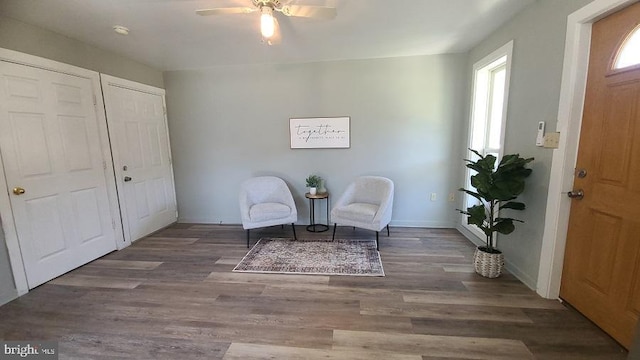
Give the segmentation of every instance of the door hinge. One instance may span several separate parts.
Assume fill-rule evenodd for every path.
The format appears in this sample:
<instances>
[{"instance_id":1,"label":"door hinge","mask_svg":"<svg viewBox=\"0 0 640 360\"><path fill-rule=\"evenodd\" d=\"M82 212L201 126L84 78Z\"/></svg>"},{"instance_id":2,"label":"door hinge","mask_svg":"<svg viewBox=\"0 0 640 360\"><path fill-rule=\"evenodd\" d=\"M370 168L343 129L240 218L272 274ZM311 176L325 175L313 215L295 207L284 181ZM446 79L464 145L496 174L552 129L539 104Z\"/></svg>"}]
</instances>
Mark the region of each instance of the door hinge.
<instances>
[{"instance_id":1,"label":"door hinge","mask_svg":"<svg viewBox=\"0 0 640 360\"><path fill-rule=\"evenodd\" d=\"M97 99L95 94L93 94L93 101L95 107L97 104Z\"/></svg>"},{"instance_id":2,"label":"door hinge","mask_svg":"<svg viewBox=\"0 0 640 360\"><path fill-rule=\"evenodd\" d=\"M112 227L115 231L116 227L115 220L112 220Z\"/></svg>"},{"instance_id":3,"label":"door hinge","mask_svg":"<svg viewBox=\"0 0 640 360\"><path fill-rule=\"evenodd\" d=\"M107 163L104 159L103 161L103 169L106 170L107 168Z\"/></svg>"}]
</instances>

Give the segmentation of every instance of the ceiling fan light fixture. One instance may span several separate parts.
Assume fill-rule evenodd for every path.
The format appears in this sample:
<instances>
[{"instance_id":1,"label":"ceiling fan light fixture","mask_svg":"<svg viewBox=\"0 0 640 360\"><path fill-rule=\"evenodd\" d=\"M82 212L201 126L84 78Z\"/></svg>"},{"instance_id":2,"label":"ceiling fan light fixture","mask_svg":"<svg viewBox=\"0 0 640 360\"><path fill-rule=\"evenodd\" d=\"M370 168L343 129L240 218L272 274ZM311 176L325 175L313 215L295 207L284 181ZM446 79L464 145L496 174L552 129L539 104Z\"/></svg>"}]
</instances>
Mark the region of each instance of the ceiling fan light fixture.
<instances>
[{"instance_id":1,"label":"ceiling fan light fixture","mask_svg":"<svg viewBox=\"0 0 640 360\"><path fill-rule=\"evenodd\" d=\"M269 39L274 35L275 31L275 21L273 15L273 8L269 6L261 6L261 33L264 38Z\"/></svg>"}]
</instances>

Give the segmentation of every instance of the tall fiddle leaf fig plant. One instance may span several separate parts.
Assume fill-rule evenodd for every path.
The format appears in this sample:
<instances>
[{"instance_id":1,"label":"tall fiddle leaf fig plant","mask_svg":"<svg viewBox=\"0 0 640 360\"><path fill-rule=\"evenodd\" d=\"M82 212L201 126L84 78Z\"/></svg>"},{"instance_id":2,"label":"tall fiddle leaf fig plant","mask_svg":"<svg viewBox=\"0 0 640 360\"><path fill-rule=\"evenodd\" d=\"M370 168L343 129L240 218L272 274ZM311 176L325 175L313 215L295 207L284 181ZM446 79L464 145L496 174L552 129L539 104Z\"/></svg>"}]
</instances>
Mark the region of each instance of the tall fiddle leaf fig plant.
<instances>
[{"instance_id":1,"label":"tall fiddle leaf fig plant","mask_svg":"<svg viewBox=\"0 0 640 360\"><path fill-rule=\"evenodd\" d=\"M495 247L495 233L510 234L515 230L515 222L524 222L517 219L499 216L499 211L504 209L519 210L525 210L525 204L514 200L524 191L526 178L532 173L532 169L524 167L535 158L522 158L518 154L504 155L497 167L495 165L497 158L492 155L483 156L476 150L468 149L480 158L475 161L465 159L466 167L476 172L471 178L472 189L458 189L479 200L479 204L469 207L465 210L458 210L463 214L467 215L467 222L480 228L486 236L486 248L481 250L491 253L500 253Z\"/></svg>"}]
</instances>

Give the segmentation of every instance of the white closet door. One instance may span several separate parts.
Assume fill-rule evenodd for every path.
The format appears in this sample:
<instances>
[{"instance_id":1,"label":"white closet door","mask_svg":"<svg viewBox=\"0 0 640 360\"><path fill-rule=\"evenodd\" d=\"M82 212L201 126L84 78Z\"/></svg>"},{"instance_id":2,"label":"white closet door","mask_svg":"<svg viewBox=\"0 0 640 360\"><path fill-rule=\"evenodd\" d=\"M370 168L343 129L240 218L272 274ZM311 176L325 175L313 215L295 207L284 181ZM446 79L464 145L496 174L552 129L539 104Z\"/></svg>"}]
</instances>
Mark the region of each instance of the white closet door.
<instances>
[{"instance_id":1,"label":"white closet door","mask_svg":"<svg viewBox=\"0 0 640 360\"><path fill-rule=\"evenodd\" d=\"M106 111L116 175L116 181L120 201L125 234L128 241L134 241L177 220L175 192L165 108L164 90L101 74Z\"/></svg>"},{"instance_id":2,"label":"white closet door","mask_svg":"<svg viewBox=\"0 0 640 360\"><path fill-rule=\"evenodd\" d=\"M29 288L34 287L116 249L114 226L110 212L105 173L106 164L103 160L91 79L0 61L0 147L15 225Z\"/></svg>"}]
</instances>

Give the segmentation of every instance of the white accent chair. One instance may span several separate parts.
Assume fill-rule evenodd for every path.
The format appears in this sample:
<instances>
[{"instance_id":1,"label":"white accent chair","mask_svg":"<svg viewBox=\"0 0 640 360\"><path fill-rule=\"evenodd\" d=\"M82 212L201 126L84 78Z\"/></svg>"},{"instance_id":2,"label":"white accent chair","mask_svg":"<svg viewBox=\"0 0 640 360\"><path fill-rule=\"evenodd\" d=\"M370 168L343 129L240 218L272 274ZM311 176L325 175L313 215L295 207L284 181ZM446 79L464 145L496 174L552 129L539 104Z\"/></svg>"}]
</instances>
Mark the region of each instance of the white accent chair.
<instances>
[{"instance_id":1,"label":"white accent chair","mask_svg":"<svg viewBox=\"0 0 640 360\"><path fill-rule=\"evenodd\" d=\"M358 178L350 184L338 200L331 212L331 218L334 223L334 226L332 239L335 239L336 228L338 224L350 226L372 230L376 232L376 243L377 249L379 249L378 234L385 226L389 237L389 225L392 215L392 208L394 192L394 184L390 179L377 176L363 176Z\"/></svg>"},{"instance_id":2,"label":"white accent chair","mask_svg":"<svg viewBox=\"0 0 640 360\"><path fill-rule=\"evenodd\" d=\"M297 211L295 203L289 188L283 180L277 177L271 176L262 176L248 179L241 184L239 198L242 223L247 235L247 247L249 247L250 239L250 229L260 228L277 225L291 224L293 228L294 239L297 239L294 223L297 221Z\"/></svg>"}]
</instances>

